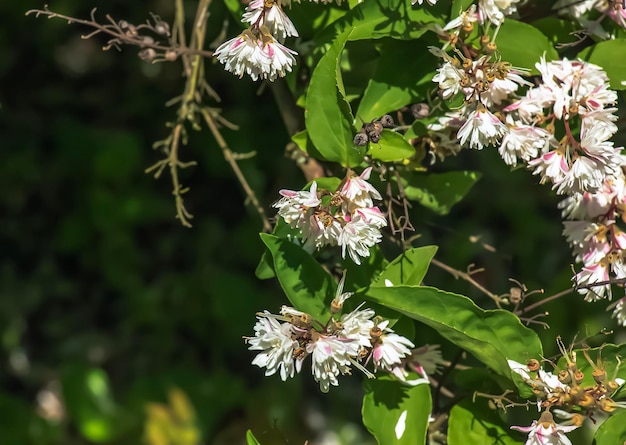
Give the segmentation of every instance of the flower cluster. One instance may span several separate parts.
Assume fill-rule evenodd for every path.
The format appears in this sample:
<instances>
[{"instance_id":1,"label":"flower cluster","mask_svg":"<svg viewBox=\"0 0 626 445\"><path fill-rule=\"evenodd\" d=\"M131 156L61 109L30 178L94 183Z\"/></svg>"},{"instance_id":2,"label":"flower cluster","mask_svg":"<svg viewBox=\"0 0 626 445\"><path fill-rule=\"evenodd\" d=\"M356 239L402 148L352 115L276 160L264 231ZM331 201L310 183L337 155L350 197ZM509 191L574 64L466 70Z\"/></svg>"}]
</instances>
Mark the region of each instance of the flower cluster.
<instances>
[{"instance_id":1,"label":"flower cluster","mask_svg":"<svg viewBox=\"0 0 626 445\"><path fill-rule=\"evenodd\" d=\"M296 53L281 44L288 37L297 37L298 34L293 24L282 9L280 1L270 0L253 0L248 4L241 20L251 25L238 36L221 44L214 53L220 63L224 64L225 69L241 77L247 73L253 80L264 79L272 81L278 77L282 77L292 70L295 60Z\"/></svg>"},{"instance_id":2,"label":"flower cluster","mask_svg":"<svg viewBox=\"0 0 626 445\"><path fill-rule=\"evenodd\" d=\"M304 248L310 251L329 245L341 245L343 258L347 253L356 264L360 264L360 258L370 256L369 249L382 239L381 228L387 225L386 219L378 207L374 205L373 200L382 200L382 196L368 181L371 171L371 167L364 170L360 176L355 176L350 172L336 191L318 190L315 180L308 191L280 190L282 198L272 206L278 209L278 213L291 227L300 230L304 243Z\"/></svg>"},{"instance_id":3,"label":"flower cluster","mask_svg":"<svg viewBox=\"0 0 626 445\"><path fill-rule=\"evenodd\" d=\"M424 347L412 352L413 344L410 340L395 333L389 326L389 321L376 316L372 309L362 309L362 304L350 313L340 314L345 301L353 293L343 293L343 278L330 308L333 315L325 322L313 319L311 315L287 306L282 307L279 315L272 314L267 311L257 314L257 322L254 328L255 336L246 338L250 350L260 351L251 363L265 369L266 376L278 373L283 381L301 371L304 360L310 357L313 377L323 392L328 392L331 385L338 386L338 376L351 373L352 366L360 370L370 378L374 375L364 367L371 361L375 370L390 372L409 384L428 383L426 370L435 370L441 359L435 347ZM404 366L408 366L414 370L419 369L424 378L412 381L407 379L409 375Z\"/></svg>"},{"instance_id":4,"label":"flower cluster","mask_svg":"<svg viewBox=\"0 0 626 445\"><path fill-rule=\"evenodd\" d=\"M533 392L538 396L537 404L539 411L544 410L540 418L527 427L513 426L512 428L529 434L527 444L572 444L565 434L582 425L585 417L593 418L595 414L610 413L624 404L613 401L610 396L624 383L624 379L616 378L619 365L616 369L612 379L608 377L599 353L597 363L593 362L586 351L582 351L592 368L592 384L586 383L585 376L576 363L576 353L572 351L567 351L559 338L559 347L565 359L565 367L556 374L542 369L540 363L534 359L525 365L509 359L509 365L512 371L522 377L525 382L533 388ZM556 424L550 411L551 410L567 420L564 424Z\"/></svg>"},{"instance_id":5,"label":"flower cluster","mask_svg":"<svg viewBox=\"0 0 626 445\"><path fill-rule=\"evenodd\" d=\"M584 33L605 39L615 38L610 31L605 30L602 25L603 19L607 17L620 28L626 28L626 6L624 1L608 0L558 0L552 8L560 13L569 15L577 20L584 29ZM589 18L585 16L592 11L600 15L599 17Z\"/></svg>"},{"instance_id":6,"label":"flower cluster","mask_svg":"<svg viewBox=\"0 0 626 445\"><path fill-rule=\"evenodd\" d=\"M541 74L542 81L539 86L529 89L524 97L507 107L507 124L518 129L518 137L501 147L504 159L514 164L517 157L528 162L528 166L534 169L533 173L541 176L541 182L550 182L559 194L570 194L597 191L607 178L618 175L626 159L620 154L621 148L615 147L609 140L617 130L615 108L609 107L617 101L617 93L610 89L607 76L600 67L581 61L570 61L566 59L549 62L542 58L536 65ZM558 141L555 135L555 125L560 122L565 133ZM579 128L579 137L575 137L575 128Z\"/></svg>"}]
</instances>

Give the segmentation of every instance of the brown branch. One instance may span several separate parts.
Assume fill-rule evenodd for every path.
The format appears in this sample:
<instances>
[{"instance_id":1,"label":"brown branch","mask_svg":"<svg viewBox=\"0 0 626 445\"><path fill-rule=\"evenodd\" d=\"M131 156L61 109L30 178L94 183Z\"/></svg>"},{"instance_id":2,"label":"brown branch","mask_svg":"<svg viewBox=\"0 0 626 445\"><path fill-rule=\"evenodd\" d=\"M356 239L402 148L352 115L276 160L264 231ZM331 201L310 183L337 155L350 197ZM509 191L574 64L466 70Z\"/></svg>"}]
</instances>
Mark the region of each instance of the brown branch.
<instances>
[{"instance_id":1,"label":"brown branch","mask_svg":"<svg viewBox=\"0 0 626 445\"><path fill-rule=\"evenodd\" d=\"M501 308L501 304L502 300L499 296L491 292L471 277L471 273L464 272L453 268L435 259L430 262L440 268L444 270L452 275L457 279L461 278L466 281L492 299L496 304L498 308ZM478 271L474 271L475 274Z\"/></svg>"}]
</instances>

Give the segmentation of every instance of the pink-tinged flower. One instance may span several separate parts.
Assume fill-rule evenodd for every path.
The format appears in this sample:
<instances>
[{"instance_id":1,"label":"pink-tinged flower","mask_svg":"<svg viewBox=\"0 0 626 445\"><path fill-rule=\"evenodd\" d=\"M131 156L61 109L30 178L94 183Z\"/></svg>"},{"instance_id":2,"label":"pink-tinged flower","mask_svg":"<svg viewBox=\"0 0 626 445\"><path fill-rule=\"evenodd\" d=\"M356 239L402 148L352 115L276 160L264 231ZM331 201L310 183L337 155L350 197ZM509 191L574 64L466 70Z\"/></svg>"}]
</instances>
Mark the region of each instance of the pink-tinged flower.
<instances>
[{"instance_id":1,"label":"pink-tinged flower","mask_svg":"<svg viewBox=\"0 0 626 445\"><path fill-rule=\"evenodd\" d=\"M573 445L565 434L579 427L576 425L564 425L556 424L552 415L549 411L544 411L538 421L536 419L529 427L511 426L511 429L517 430L528 434L528 438L524 445Z\"/></svg>"},{"instance_id":2,"label":"pink-tinged flower","mask_svg":"<svg viewBox=\"0 0 626 445\"><path fill-rule=\"evenodd\" d=\"M414 349L409 356L403 359L400 364L392 368L390 372L400 380L408 385L413 386L424 383L429 384L429 375L436 373L439 367L443 365L443 360L439 349L439 345L425 345L421 347ZM421 376L421 378L409 380L409 370L414 372Z\"/></svg>"},{"instance_id":3,"label":"pink-tinged flower","mask_svg":"<svg viewBox=\"0 0 626 445\"><path fill-rule=\"evenodd\" d=\"M566 173L570 171L562 151L554 150L543 155L528 162L528 168L534 168L533 174L540 174L541 178L540 182L543 183L549 181L556 185L560 184L564 180Z\"/></svg>"},{"instance_id":4,"label":"pink-tinged flower","mask_svg":"<svg viewBox=\"0 0 626 445\"><path fill-rule=\"evenodd\" d=\"M482 106L479 106L476 110L470 113L466 121L457 133L461 145L464 145L469 139L469 148L481 149L486 146L498 143L501 139L508 131L507 127L494 115Z\"/></svg>"},{"instance_id":5,"label":"pink-tinged flower","mask_svg":"<svg viewBox=\"0 0 626 445\"><path fill-rule=\"evenodd\" d=\"M327 393L329 390L330 385L338 386L338 381L337 376L340 374L346 374L350 373L350 366L351 358L356 356L358 352L358 344L351 340L345 340L331 336L319 335L319 337L306 346L306 351L311 354L312 362L312 371L315 381L319 382L321 391Z\"/></svg>"},{"instance_id":6,"label":"pink-tinged flower","mask_svg":"<svg viewBox=\"0 0 626 445\"><path fill-rule=\"evenodd\" d=\"M282 77L291 71L292 67L295 63L295 52L283 46L272 37L267 28L263 27L267 34L259 35L248 29L237 37L226 42L219 46L213 55L224 65L225 69L241 77L246 73L254 80L265 79L272 81L278 77Z\"/></svg>"},{"instance_id":7,"label":"pink-tinged flower","mask_svg":"<svg viewBox=\"0 0 626 445\"><path fill-rule=\"evenodd\" d=\"M224 64L224 68L241 78L246 73L254 80L265 77L264 75L268 70L272 60L263 52L258 40L252 33L247 30L238 36L221 44L214 53L214 55L220 63Z\"/></svg>"},{"instance_id":8,"label":"pink-tinged flower","mask_svg":"<svg viewBox=\"0 0 626 445\"><path fill-rule=\"evenodd\" d=\"M373 347L372 354L372 358L375 368L390 371L401 363L403 358L411 354L410 348L414 348L414 344L406 338L395 333L388 327L389 321L385 320L377 325L375 329L381 331L381 335L376 341Z\"/></svg>"},{"instance_id":9,"label":"pink-tinged flower","mask_svg":"<svg viewBox=\"0 0 626 445\"><path fill-rule=\"evenodd\" d=\"M262 368L266 368L265 375L269 376L279 372L281 378L284 382L288 377L293 377L295 371L300 371L302 363L302 359L294 360L294 352L299 343L292 338L293 330L293 326L288 323L279 323L270 312L264 310L265 313L257 315L257 322L254 327L255 336L247 339L247 343L250 345L249 350L258 350L262 351L253 359L252 364L256 365Z\"/></svg>"},{"instance_id":10,"label":"pink-tinged flower","mask_svg":"<svg viewBox=\"0 0 626 445\"><path fill-rule=\"evenodd\" d=\"M368 167L359 176L353 177L349 177L345 182L341 190L341 194L343 197L351 202L352 206L359 207L373 207L373 199L377 200L381 200L382 198L379 192L368 181L371 174L372 167Z\"/></svg>"}]
</instances>

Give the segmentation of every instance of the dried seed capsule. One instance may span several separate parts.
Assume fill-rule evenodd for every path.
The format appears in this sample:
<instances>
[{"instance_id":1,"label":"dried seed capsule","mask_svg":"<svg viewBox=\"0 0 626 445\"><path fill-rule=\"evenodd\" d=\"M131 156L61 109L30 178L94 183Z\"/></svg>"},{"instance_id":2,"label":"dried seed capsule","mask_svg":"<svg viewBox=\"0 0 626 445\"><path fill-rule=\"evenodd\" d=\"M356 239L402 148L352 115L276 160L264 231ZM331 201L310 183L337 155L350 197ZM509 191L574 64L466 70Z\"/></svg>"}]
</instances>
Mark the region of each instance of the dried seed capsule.
<instances>
[{"instance_id":1,"label":"dried seed capsule","mask_svg":"<svg viewBox=\"0 0 626 445\"><path fill-rule=\"evenodd\" d=\"M145 48L147 49L141 50L138 54L138 56L143 60L147 62L152 62L156 56L156 52L154 49L150 48Z\"/></svg>"},{"instance_id":2,"label":"dried seed capsule","mask_svg":"<svg viewBox=\"0 0 626 445\"><path fill-rule=\"evenodd\" d=\"M381 136L379 132L373 131L369 133L368 132L368 137L371 142L374 143L378 143L380 139Z\"/></svg>"},{"instance_id":3,"label":"dried seed capsule","mask_svg":"<svg viewBox=\"0 0 626 445\"><path fill-rule=\"evenodd\" d=\"M355 135L353 142L354 142L354 145L359 146L365 146L368 142L369 141L368 136L364 133L366 132L361 131Z\"/></svg>"},{"instance_id":4,"label":"dried seed capsule","mask_svg":"<svg viewBox=\"0 0 626 445\"><path fill-rule=\"evenodd\" d=\"M380 122L384 128L391 128L395 127L395 123L393 118L392 116L387 114L381 117Z\"/></svg>"}]
</instances>

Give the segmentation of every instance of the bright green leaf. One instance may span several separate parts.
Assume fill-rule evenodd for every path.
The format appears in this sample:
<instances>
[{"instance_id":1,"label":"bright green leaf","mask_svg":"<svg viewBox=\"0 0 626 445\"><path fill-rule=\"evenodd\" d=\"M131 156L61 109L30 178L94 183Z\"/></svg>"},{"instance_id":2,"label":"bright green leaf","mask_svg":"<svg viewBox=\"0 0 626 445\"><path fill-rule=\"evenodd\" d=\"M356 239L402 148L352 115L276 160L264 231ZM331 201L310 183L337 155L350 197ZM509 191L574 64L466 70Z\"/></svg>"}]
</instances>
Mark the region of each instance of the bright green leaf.
<instances>
[{"instance_id":1,"label":"bright green leaf","mask_svg":"<svg viewBox=\"0 0 626 445\"><path fill-rule=\"evenodd\" d=\"M353 119L349 105L343 92L341 74L338 64L340 56L347 39L352 31L346 31L336 39L314 69L311 79L306 98L305 121L308 134L315 147L325 160L339 163L344 166L353 167L361 163L363 156L354 145L353 140L355 131L352 125Z\"/></svg>"},{"instance_id":2,"label":"bright green leaf","mask_svg":"<svg viewBox=\"0 0 626 445\"><path fill-rule=\"evenodd\" d=\"M256 438L252 432L253 431L248 430L246 433L246 437L247 445L261 445L261 443Z\"/></svg>"},{"instance_id":3,"label":"bright green leaf","mask_svg":"<svg viewBox=\"0 0 626 445\"><path fill-rule=\"evenodd\" d=\"M294 307L311 315L319 321L329 316L329 305L335 294L337 285L331 275L327 273L313 257L299 246L288 240L267 234L261 234L261 239L268 248L272 256L274 269L282 288L290 302Z\"/></svg>"},{"instance_id":4,"label":"bright green leaf","mask_svg":"<svg viewBox=\"0 0 626 445\"><path fill-rule=\"evenodd\" d=\"M515 315L505 310L484 310L475 305L469 298L430 287L412 286L402 286L384 287L372 286L366 294L376 302L396 310L435 329L445 338L469 352L500 375L511 378L511 373L506 359L511 359L524 364L531 358L541 359L542 353L542 345L536 333L523 325ZM521 383L518 388L523 395L533 394L528 385Z\"/></svg>"},{"instance_id":5,"label":"bright green leaf","mask_svg":"<svg viewBox=\"0 0 626 445\"><path fill-rule=\"evenodd\" d=\"M573 42L579 39L574 34L577 29L576 25L571 21L562 19L555 17L544 17L533 22L531 25L540 30L548 39L554 45Z\"/></svg>"},{"instance_id":6,"label":"bright green leaf","mask_svg":"<svg viewBox=\"0 0 626 445\"><path fill-rule=\"evenodd\" d=\"M454 406L451 411L448 426L448 445L518 445L522 443L515 439L511 435L511 431L499 416L497 411L490 409L486 400L477 398L475 402L465 399Z\"/></svg>"},{"instance_id":7,"label":"bright green leaf","mask_svg":"<svg viewBox=\"0 0 626 445\"><path fill-rule=\"evenodd\" d=\"M538 73L535 65L545 53L546 60L553 60L559 58L558 54L546 36L536 28L528 24L507 18L502 24L496 42L498 51L503 61L511 63L513 66L528 69L534 74Z\"/></svg>"},{"instance_id":8,"label":"bright green leaf","mask_svg":"<svg viewBox=\"0 0 626 445\"><path fill-rule=\"evenodd\" d=\"M399 133L387 129L383 129L380 140L377 144L370 143L368 153L373 158L385 162L401 161L401 160L409 158L415 155L415 148Z\"/></svg>"},{"instance_id":9,"label":"bright green leaf","mask_svg":"<svg viewBox=\"0 0 626 445\"><path fill-rule=\"evenodd\" d=\"M626 53L626 39L617 39L600 42L587 48L580 52L577 57L588 62L598 65L605 70L610 80L611 88L618 90L626 90L626 58L621 56Z\"/></svg>"},{"instance_id":10,"label":"bright green leaf","mask_svg":"<svg viewBox=\"0 0 626 445\"><path fill-rule=\"evenodd\" d=\"M412 387L403 384L389 376L383 376L373 380L369 380L364 383L365 391L362 410L363 422L367 428L376 438L380 445L408 445L425 444L429 417L432 404L429 384L423 384Z\"/></svg>"},{"instance_id":11,"label":"bright green leaf","mask_svg":"<svg viewBox=\"0 0 626 445\"><path fill-rule=\"evenodd\" d=\"M415 201L439 214L447 214L451 210L452 206L462 200L481 176L480 172L460 171L455 172L435 173L421 174L423 173L414 173L410 175L405 175L403 183L405 192L408 199Z\"/></svg>"},{"instance_id":12,"label":"bright green leaf","mask_svg":"<svg viewBox=\"0 0 626 445\"><path fill-rule=\"evenodd\" d=\"M626 443L626 428L623 426L626 425L626 410L621 410L614 413L600 426L595 435L595 441L596 445L617 445Z\"/></svg>"},{"instance_id":13,"label":"bright green leaf","mask_svg":"<svg viewBox=\"0 0 626 445\"><path fill-rule=\"evenodd\" d=\"M373 285L381 286L385 286L385 280L389 280L394 285L420 285L437 250L437 246L424 246L422 247L409 249L401 254L389 264L381 274L376 279Z\"/></svg>"}]
</instances>

